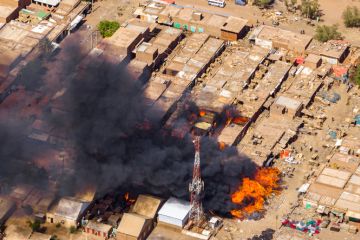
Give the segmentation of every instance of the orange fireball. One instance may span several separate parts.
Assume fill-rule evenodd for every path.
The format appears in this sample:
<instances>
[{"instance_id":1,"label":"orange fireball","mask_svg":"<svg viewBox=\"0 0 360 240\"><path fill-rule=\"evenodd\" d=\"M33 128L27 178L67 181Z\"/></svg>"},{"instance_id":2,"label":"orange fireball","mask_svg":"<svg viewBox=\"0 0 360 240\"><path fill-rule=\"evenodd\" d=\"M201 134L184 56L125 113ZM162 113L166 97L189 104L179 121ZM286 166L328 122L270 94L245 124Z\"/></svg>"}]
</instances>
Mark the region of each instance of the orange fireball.
<instances>
[{"instance_id":1,"label":"orange fireball","mask_svg":"<svg viewBox=\"0 0 360 240\"><path fill-rule=\"evenodd\" d=\"M232 202L239 205L239 209L235 209L230 212L234 217L241 219L251 215L256 212L260 212L264 210L264 203L267 197L272 193L278 191L279 186L278 185L280 178L279 176L280 172L277 168L259 168L255 174L254 179L244 178L242 184L237 191L232 194L231 197Z\"/></svg>"}]
</instances>

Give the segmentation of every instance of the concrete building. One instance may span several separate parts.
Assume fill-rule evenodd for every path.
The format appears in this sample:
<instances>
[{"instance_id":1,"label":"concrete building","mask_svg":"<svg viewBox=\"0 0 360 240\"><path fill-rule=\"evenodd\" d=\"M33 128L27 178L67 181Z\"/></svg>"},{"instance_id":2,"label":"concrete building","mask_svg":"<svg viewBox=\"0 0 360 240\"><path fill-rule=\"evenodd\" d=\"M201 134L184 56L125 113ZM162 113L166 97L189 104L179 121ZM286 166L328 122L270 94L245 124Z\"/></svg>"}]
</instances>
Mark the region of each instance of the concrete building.
<instances>
[{"instance_id":1,"label":"concrete building","mask_svg":"<svg viewBox=\"0 0 360 240\"><path fill-rule=\"evenodd\" d=\"M144 217L140 215L132 213L125 213L123 216L121 221L117 229L117 233L116 238L118 240L145 240L150 233L153 228L153 225L151 220Z\"/></svg>"},{"instance_id":2,"label":"concrete building","mask_svg":"<svg viewBox=\"0 0 360 240\"><path fill-rule=\"evenodd\" d=\"M282 48L293 51L297 53L304 53L307 48L312 40L311 36L295 33L290 31L284 30L280 28L263 25L254 29L251 33L249 40L256 45L271 49L272 48Z\"/></svg>"},{"instance_id":3,"label":"concrete building","mask_svg":"<svg viewBox=\"0 0 360 240\"><path fill-rule=\"evenodd\" d=\"M331 40L325 43L321 43L313 40L307 49L306 52L310 54L314 54L320 56L323 61L323 62L335 65L343 62L349 53L350 45L348 42L340 40Z\"/></svg>"},{"instance_id":4,"label":"concrete building","mask_svg":"<svg viewBox=\"0 0 360 240\"><path fill-rule=\"evenodd\" d=\"M5 230L5 235L4 240L26 240L30 238L32 233L32 229L27 226L20 226L13 224L8 225Z\"/></svg>"},{"instance_id":5,"label":"concrete building","mask_svg":"<svg viewBox=\"0 0 360 240\"><path fill-rule=\"evenodd\" d=\"M68 228L73 227L78 227L81 219L84 215L90 204L89 202L84 202L76 199L70 198L61 198L57 205L56 205L54 209L50 210L46 215L46 218L47 222L57 224L59 223Z\"/></svg>"},{"instance_id":6,"label":"concrete building","mask_svg":"<svg viewBox=\"0 0 360 240\"><path fill-rule=\"evenodd\" d=\"M100 48L104 50L109 52L113 52L115 54L126 55L130 54L141 40L143 38L143 34L140 32L136 30L128 28L119 28L110 38L104 39L102 43L100 44Z\"/></svg>"},{"instance_id":7,"label":"concrete building","mask_svg":"<svg viewBox=\"0 0 360 240\"><path fill-rule=\"evenodd\" d=\"M249 29L248 25L247 27L248 22L247 20L235 17L230 16L221 28L221 38L225 40L232 41L236 41L239 39L244 37Z\"/></svg>"},{"instance_id":8,"label":"concrete building","mask_svg":"<svg viewBox=\"0 0 360 240\"><path fill-rule=\"evenodd\" d=\"M29 240L51 240L52 236L50 235L37 232L33 232L29 238Z\"/></svg>"},{"instance_id":9,"label":"concrete building","mask_svg":"<svg viewBox=\"0 0 360 240\"><path fill-rule=\"evenodd\" d=\"M271 107L271 114L275 113L276 114L286 114L290 116L290 117L294 117L299 116L300 113L303 108L303 106L302 102L299 101L288 97L283 96L279 96Z\"/></svg>"},{"instance_id":10,"label":"concrete building","mask_svg":"<svg viewBox=\"0 0 360 240\"><path fill-rule=\"evenodd\" d=\"M107 224L101 223L94 221L89 221L84 228L84 232L88 234L97 236L100 239L108 239L111 233L113 227L112 226Z\"/></svg>"},{"instance_id":11,"label":"concrete building","mask_svg":"<svg viewBox=\"0 0 360 240\"><path fill-rule=\"evenodd\" d=\"M12 200L1 197L0 198L0 227L3 226L3 225L12 214L15 211L16 207L15 203Z\"/></svg>"},{"instance_id":12,"label":"concrete building","mask_svg":"<svg viewBox=\"0 0 360 240\"><path fill-rule=\"evenodd\" d=\"M303 65L310 68L315 69L321 66L322 60L320 56L313 54L309 54L304 60L304 61Z\"/></svg>"},{"instance_id":13,"label":"concrete building","mask_svg":"<svg viewBox=\"0 0 360 240\"><path fill-rule=\"evenodd\" d=\"M117 240L130 240L134 239L139 240L146 239L152 230L155 224L154 224L158 210L162 201L158 198L152 196L146 195L139 195L130 213L125 213L123 216L117 229Z\"/></svg>"},{"instance_id":14,"label":"concrete building","mask_svg":"<svg viewBox=\"0 0 360 240\"><path fill-rule=\"evenodd\" d=\"M17 0L19 1L13 0L0 0L0 27L1 29L1 25L9 22L12 20L16 19L19 15L19 11L26 6L30 4L31 0Z\"/></svg>"},{"instance_id":15,"label":"concrete building","mask_svg":"<svg viewBox=\"0 0 360 240\"><path fill-rule=\"evenodd\" d=\"M187 222L188 221L191 208L190 203L185 201L170 197L164 204L161 208L158 213L158 223L160 224L164 224L175 227L179 228L183 228Z\"/></svg>"},{"instance_id":16,"label":"concrete building","mask_svg":"<svg viewBox=\"0 0 360 240\"><path fill-rule=\"evenodd\" d=\"M139 195L133 207L131 212L134 213L138 214L145 217L149 219L154 219L156 216L159 208L162 201L161 199L152 196L146 195L141 195L143 194Z\"/></svg>"}]
</instances>

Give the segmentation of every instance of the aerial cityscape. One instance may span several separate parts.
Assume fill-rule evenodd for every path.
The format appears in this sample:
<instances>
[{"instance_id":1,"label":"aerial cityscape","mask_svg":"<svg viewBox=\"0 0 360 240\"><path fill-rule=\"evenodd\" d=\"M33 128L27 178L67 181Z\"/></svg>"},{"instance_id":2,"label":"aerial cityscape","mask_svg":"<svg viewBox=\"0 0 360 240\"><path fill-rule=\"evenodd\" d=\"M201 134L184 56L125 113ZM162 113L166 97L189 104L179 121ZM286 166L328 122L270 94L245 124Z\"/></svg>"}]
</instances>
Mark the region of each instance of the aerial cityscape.
<instances>
[{"instance_id":1,"label":"aerial cityscape","mask_svg":"<svg viewBox=\"0 0 360 240\"><path fill-rule=\"evenodd\" d=\"M0 0L0 240L288 240L352 240L360 238L360 0Z\"/></svg>"}]
</instances>

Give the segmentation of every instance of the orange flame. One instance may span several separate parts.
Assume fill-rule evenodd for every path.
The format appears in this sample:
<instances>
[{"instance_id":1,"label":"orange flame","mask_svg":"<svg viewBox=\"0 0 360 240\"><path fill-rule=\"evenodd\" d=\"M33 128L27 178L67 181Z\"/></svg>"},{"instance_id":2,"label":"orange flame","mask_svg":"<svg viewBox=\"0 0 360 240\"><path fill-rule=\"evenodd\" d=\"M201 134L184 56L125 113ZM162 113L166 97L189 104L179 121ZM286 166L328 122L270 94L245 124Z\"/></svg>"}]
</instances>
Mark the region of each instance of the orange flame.
<instances>
[{"instance_id":1,"label":"orange flame","mask_svg":"<svg viewBox=\"0 0 360 240\"><path fill-rule=\"evenodd\" d=\"M240 205L240 209L235 209L230 212L234 217L242 219L251 215L256 212L260 212L264 211L264 203L266 199L273 192L277 193L279 188L278 184L280 179L279 175L280 171L276 168L259 168L255 174L254 179L244 178L242 184L237 191L232 194L231 197L233 203Z\"/></svg>"},{"instance_id":2,"label":"orange flame","mask_svg":"<svg viewBox=\"0 0 360 240\"><path fill-rule=\"evenodd\" d=\"M232 119L232 122L236 124L246 124L248 122L249 118L245 117L236 117Z\"/></svg>"},{"instance_id":3,"label":"orange flame","mask_svg":"<svg viewBox=\"0 0 360 240\"><path fill-rule=\"evenodd\" d=\"M126 192L124 196L124 198L127 204L132 205L135 201L135 199L131 199L129 195L129 192Z\"/></svg>"},{"instance_id":4,"label":"orange flame","mask_svg":"<svg viewBox=\"0 0 360 240\"><path fill-rule=\"evenodd\" d=\"M220 150L224 150L226 146L224 142L219 142L219 148Z\"/></svg>"},{"instance_id":5,"label":"orange flame","mask_svg":"<svg viewBox=\"0 0 360 240\"><path fill-rule=\"evenodd\" d=\"M205 116L206 114L206 112L202 110L200 110L199 115L201 117Z\"/></svg>"}]
</instances>

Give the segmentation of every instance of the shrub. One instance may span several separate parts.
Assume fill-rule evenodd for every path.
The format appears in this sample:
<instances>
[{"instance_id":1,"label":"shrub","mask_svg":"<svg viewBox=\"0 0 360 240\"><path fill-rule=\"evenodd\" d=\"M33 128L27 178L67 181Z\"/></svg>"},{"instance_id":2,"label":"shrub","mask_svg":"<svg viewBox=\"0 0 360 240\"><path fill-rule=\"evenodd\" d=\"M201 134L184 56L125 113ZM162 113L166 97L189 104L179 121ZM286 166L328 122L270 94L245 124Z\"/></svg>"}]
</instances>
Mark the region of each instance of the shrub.
<instances>
[{"instance_id":1,"label":"shrub","mask_svg":"<svg viewBox=\"0 0 360 240\"><path fill-rule=\"evenodd\" d=\"M254 0L253 4L260 7L264 8L270 6L273 2L273 0Z\"/></svg>"},{"instance_id":2,"label":"shrub","mask_svg":"<svg viewBox=\"0 0 360 240\"><path fill-rule=\"evenodd\" d=\"M360 86L360 65L358 65L355 70L355 72L353 76L353 80L355 83L356 84Z\"/></svg>"},{"instance_id":3,"label":"shrub","mask_svg":"<svg viewBox=\"0 0 360 240\"><path fill-rule=\"evenodd\" d=\"M34 220L36 221L29 221L27 222L29 227L31 228L33 232L39 232L41 228L41 222L38 220Z\"/></svg>"},{"instance_id":4,"label":"shrub","mask_svg":"<svg viewBox=\"0 0 360 240\"><path fill-rule=\"evenodd\" d=\"M316 32L315 39L320 40L318 41L324 42L335 39L336 40L341 39L341 33L338 32L338 28L337 25L328 26L324 25L322 26L318 26L316 30Z\"/></svg>"},{"instance_id":5,"label":"shrub","mask_svg":"<svg viewBox=\"0 0 360 240\"><path fill-rule=\"evenodd\" d=\"M360 27L360 14L359 9L355 6L348 6L344 11L342 15L344 22L345 26L348 27Z\"/></svg>"},{"instance_id":6,"label":"shrub","mask_svg":"<svg viewBox=\"0 0 360 240\"><path fill-rule=\"evenodd\" d=\"M314 19L320 16L320 12L319 10L320 4L319 6L318 0L302 0L300 7L301 13L304 16L310 19Z\"/></svg>"},{"instance_id":7,"label":"shrub","mask_svg":"<svg viewBox=\"0 0 360 240\"><path fill-rule=\"evenodd\" d=\"M111 37L116 31L120 26L120 24L118 22L114 21L110 21L104 20L106 21L101 21L98 26L98 29L102 37L106 38L107 37Z\"/></svg>"}]
</instances>

